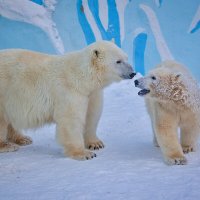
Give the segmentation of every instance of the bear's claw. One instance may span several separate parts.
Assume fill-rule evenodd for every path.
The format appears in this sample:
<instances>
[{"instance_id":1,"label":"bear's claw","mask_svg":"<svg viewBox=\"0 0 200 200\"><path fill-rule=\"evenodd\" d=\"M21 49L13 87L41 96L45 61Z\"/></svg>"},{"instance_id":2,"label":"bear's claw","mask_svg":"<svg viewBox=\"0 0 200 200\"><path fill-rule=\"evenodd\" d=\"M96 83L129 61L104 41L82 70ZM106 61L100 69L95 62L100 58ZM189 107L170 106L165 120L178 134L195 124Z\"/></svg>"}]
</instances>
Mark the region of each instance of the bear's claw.
<instances>
[{"instance_id":1,"label":"bear's claw","mask_svg":"<svg viewBox=\"0 0 200 200\"><path fill-rule=\"evenodd\" d=\"M27 145L32 144L32 139L30 137L26 136L20 136L20 137L16 139L15 143L21 146L23 146Z\"/></svg>"},{"instance_id":2,"label":"bear's claw","mask_svg":"<svg viewBox=\"0 0 200 200\"><path fill-rule=\"evenodd\" d=\"M194 152L195 151L195 147L191 146L182 146L183 152L186 154L190 152Z\"/></svg>"},{"instance_id":3,"label":"bear's claw","mask_svg":"<svg viewBox=\"0 0 200 200\"><path fill-rule=\"evenodd\" d=\"M19 148L20 147L16 144L8 142L0 142L0 153L6 152L10 152L17 151Z\"/></svg>"},{"instance_id":4,"label":"bear's claw","mask_svg":"<svg viewBox=\"0 0 200 200\"><path fill-rule=\"evenodd\" d=\"M101 149L105 147L102 141L98 140L99 141L91 142L87 145L86 145L88 149L93 150L97 150Z\"/></svg>"},{"instance_id":5,"label":"bear's claw","mask_svg":"<svg viewBox=\"0 0 200 200\"><path fill-rule=\"evenodd\" d=\"M72 151L69 153L68 151L68 154L66 150L65 155L72 158L72 159L79 160L89 160L94 158L95 156L96 158L96 154L93 152L88 150L85 150L81 151Z\"/></svg>"},{"instance_id":6,"label":"bear's claw","mask_svg":"<svg viewBox=\"0 0 200 200\"><path fill-rule=\"evenodd\" d=\"M170 165L186 165L187 163L187 159L183 156L184 157L170 158L165 158L166 163Z\"/></svg>"}]
</instances>

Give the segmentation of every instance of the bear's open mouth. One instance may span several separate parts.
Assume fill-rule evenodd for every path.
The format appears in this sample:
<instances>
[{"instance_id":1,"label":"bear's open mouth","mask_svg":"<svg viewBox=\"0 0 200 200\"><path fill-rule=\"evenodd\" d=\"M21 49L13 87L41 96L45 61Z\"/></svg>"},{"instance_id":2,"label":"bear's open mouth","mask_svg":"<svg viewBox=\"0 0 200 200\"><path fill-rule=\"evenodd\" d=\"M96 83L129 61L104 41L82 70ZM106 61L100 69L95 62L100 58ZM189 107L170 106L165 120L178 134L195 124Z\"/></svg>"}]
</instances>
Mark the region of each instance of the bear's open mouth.
<instances>
[{"instance_id":1,"label":"bear's open mouth","mask_svg":"<svg viewBox=\"0 0 200 200\"><path fill-rule=\"evenodd\" d=\"M148 89L143 89L139 91L138 94L139 96L143 96L149 93L151 91Z\"/></svg>"}]
</instances>

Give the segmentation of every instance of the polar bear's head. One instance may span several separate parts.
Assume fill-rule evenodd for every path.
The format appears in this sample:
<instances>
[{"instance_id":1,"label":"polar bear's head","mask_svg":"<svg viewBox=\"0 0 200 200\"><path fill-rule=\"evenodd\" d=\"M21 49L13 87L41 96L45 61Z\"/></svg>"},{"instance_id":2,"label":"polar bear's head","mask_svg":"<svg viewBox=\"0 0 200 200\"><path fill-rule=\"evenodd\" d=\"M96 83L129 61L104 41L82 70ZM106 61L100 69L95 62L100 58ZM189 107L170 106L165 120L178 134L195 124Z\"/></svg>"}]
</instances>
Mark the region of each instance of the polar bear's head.
<instances>
[{"instance_id":1,"label":"polar bear's head","mask_svg":"<svg viewBox=\"0 0 200 200\"><path fill-rule=\"evenodd\" d=\"M94 72L101 83L104 86L108 85L113 82L117 82L123 79L129 79L134 78L135 74L132 67L128 62L128 58L126 54L118 47L112 42L104 41L100 41L94 43L90 45L86 48L89 52L91 56L91 66Z\"/></svg>"},{"instance_id":2,"label":"polar bear's head","mask_svg":"<svg viewBox=\"0 0 200 200\"><path fill-rule=\"evenodd\" d=\"M187 81L184 75L180 72L174 71L164 67L160 67L150 71L148 75L139 79L135 80L135 86L141 89L138 93L138 95L153 98L159 101L165 101L169 102L170 101L174 103L184 104L185 101L188 95L188 92Z\"/></svg>"}]
</instances>

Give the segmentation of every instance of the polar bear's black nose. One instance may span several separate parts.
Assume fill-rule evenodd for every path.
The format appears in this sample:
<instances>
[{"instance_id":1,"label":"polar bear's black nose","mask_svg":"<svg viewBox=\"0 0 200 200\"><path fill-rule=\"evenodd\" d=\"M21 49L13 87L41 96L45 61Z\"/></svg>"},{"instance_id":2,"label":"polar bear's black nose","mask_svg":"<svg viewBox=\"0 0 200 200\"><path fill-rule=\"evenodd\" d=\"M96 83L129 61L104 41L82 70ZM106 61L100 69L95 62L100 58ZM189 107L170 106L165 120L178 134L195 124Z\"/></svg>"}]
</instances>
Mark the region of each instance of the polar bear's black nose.
<instances>
[{"instance_id":1,"label":"polar bear's black nose","mask_svg":"<svg viewBox=\"0 0 200 200\"><path fill-rule=\"evenodd\" d=\"M136 75L136 73L132 73L129 75L131 79Z\"/></svg>"},{"instance_id":2,"label":"polar bear's black nose","mask_svg":"<svg viewBox=\"0 0 200 200\"><path fill-rule=\"evenodd\" d=\"M139 84L139 81L137 80L134 81L136 88Z\"/></svg>"}]
</instances>

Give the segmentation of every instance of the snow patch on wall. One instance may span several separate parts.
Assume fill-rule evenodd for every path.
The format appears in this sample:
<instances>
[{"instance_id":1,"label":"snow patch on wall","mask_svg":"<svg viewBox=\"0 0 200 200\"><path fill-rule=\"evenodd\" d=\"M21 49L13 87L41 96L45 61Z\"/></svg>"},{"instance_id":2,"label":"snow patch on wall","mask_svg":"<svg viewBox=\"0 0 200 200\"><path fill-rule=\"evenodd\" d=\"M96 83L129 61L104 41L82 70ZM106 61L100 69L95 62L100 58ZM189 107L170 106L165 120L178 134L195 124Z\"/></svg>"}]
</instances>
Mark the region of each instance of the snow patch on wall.
<instances>
[{"instance_id":1,"label":"snow patch on wall","mask_svg":"<svg viewBox=\"0 0 200 200\"><path fill-rule=\"evenodd\" d=\"M56 1L52 0L44 1L44 4L46 7L40 5L28 0L0 0L0 15L1 15L6 18L13 20L27 23L31 24L40 28L47 34L51 41L57 52L57 53L62 54L64 53L64 46L62 41L57 30L56 25L53 21L51 16L51 12L55 9L54 4L55 6Z\"/></svg>"},{"instance_id":2,"label":"snow patch on wall","mask_svg":"<svg viewBox=\"0 0 200 200\"><path fill-rule=\"evenodd\" d=\"M124 17L125 9L128 3L128 0L122 0L124 1L118 0L116 0L117 9L119 16L120 29L120 33L121 43L123 42L125 35L124 21Z\"/></svg>"},{"instance_id":3,"label":"snow patch on wall","mask_svg":"<svg viewBox=\"0 0 200 200\"><path fill-rule=\"evenodd\" d=\"M188 32L190 33L194 33L195 32L199 29L200 29L200 4L198 8L198 9L192 21Z\"/></svg>"},{"instance_id":4,"label":"snow patch on wall","mask_svg":"<svg viewBox=\"0 0 200 200\"><path fill-rule=\"evenodd\" d=\"M91 12L88 5L88 0L83 0L82 2L83 4L84 12L89 24L90 24L90 26L95 36L96 40L100 40L102 39L101 34L98 28Z\"/></svg>"},{"instance_id":5,"label":"snow patch on wall","mask_svg":"<svg viewBox=\"0 0 200 200\"><path fill-rule=\"evenodd\" d=\"M140 4L140 8L144 11L149 21L150 26L153 33L156 41L156 45L160 55L162 61L167 60L172 60L174 59L169 49L161 31L159 23L157 18L154 12L150 7L143 4Z\"/></svg>"},{"instance_id":6,"label":"snow patch on wall","mask_svg":"<svg viewBox=\"0 0 200 200\"><path fill-rule=\"evenodd\" d=\"M104 28L106 31L108 28L108 9L107 0L100 0L99 3L99 17Z\"/></svg>"}]
</instances>

